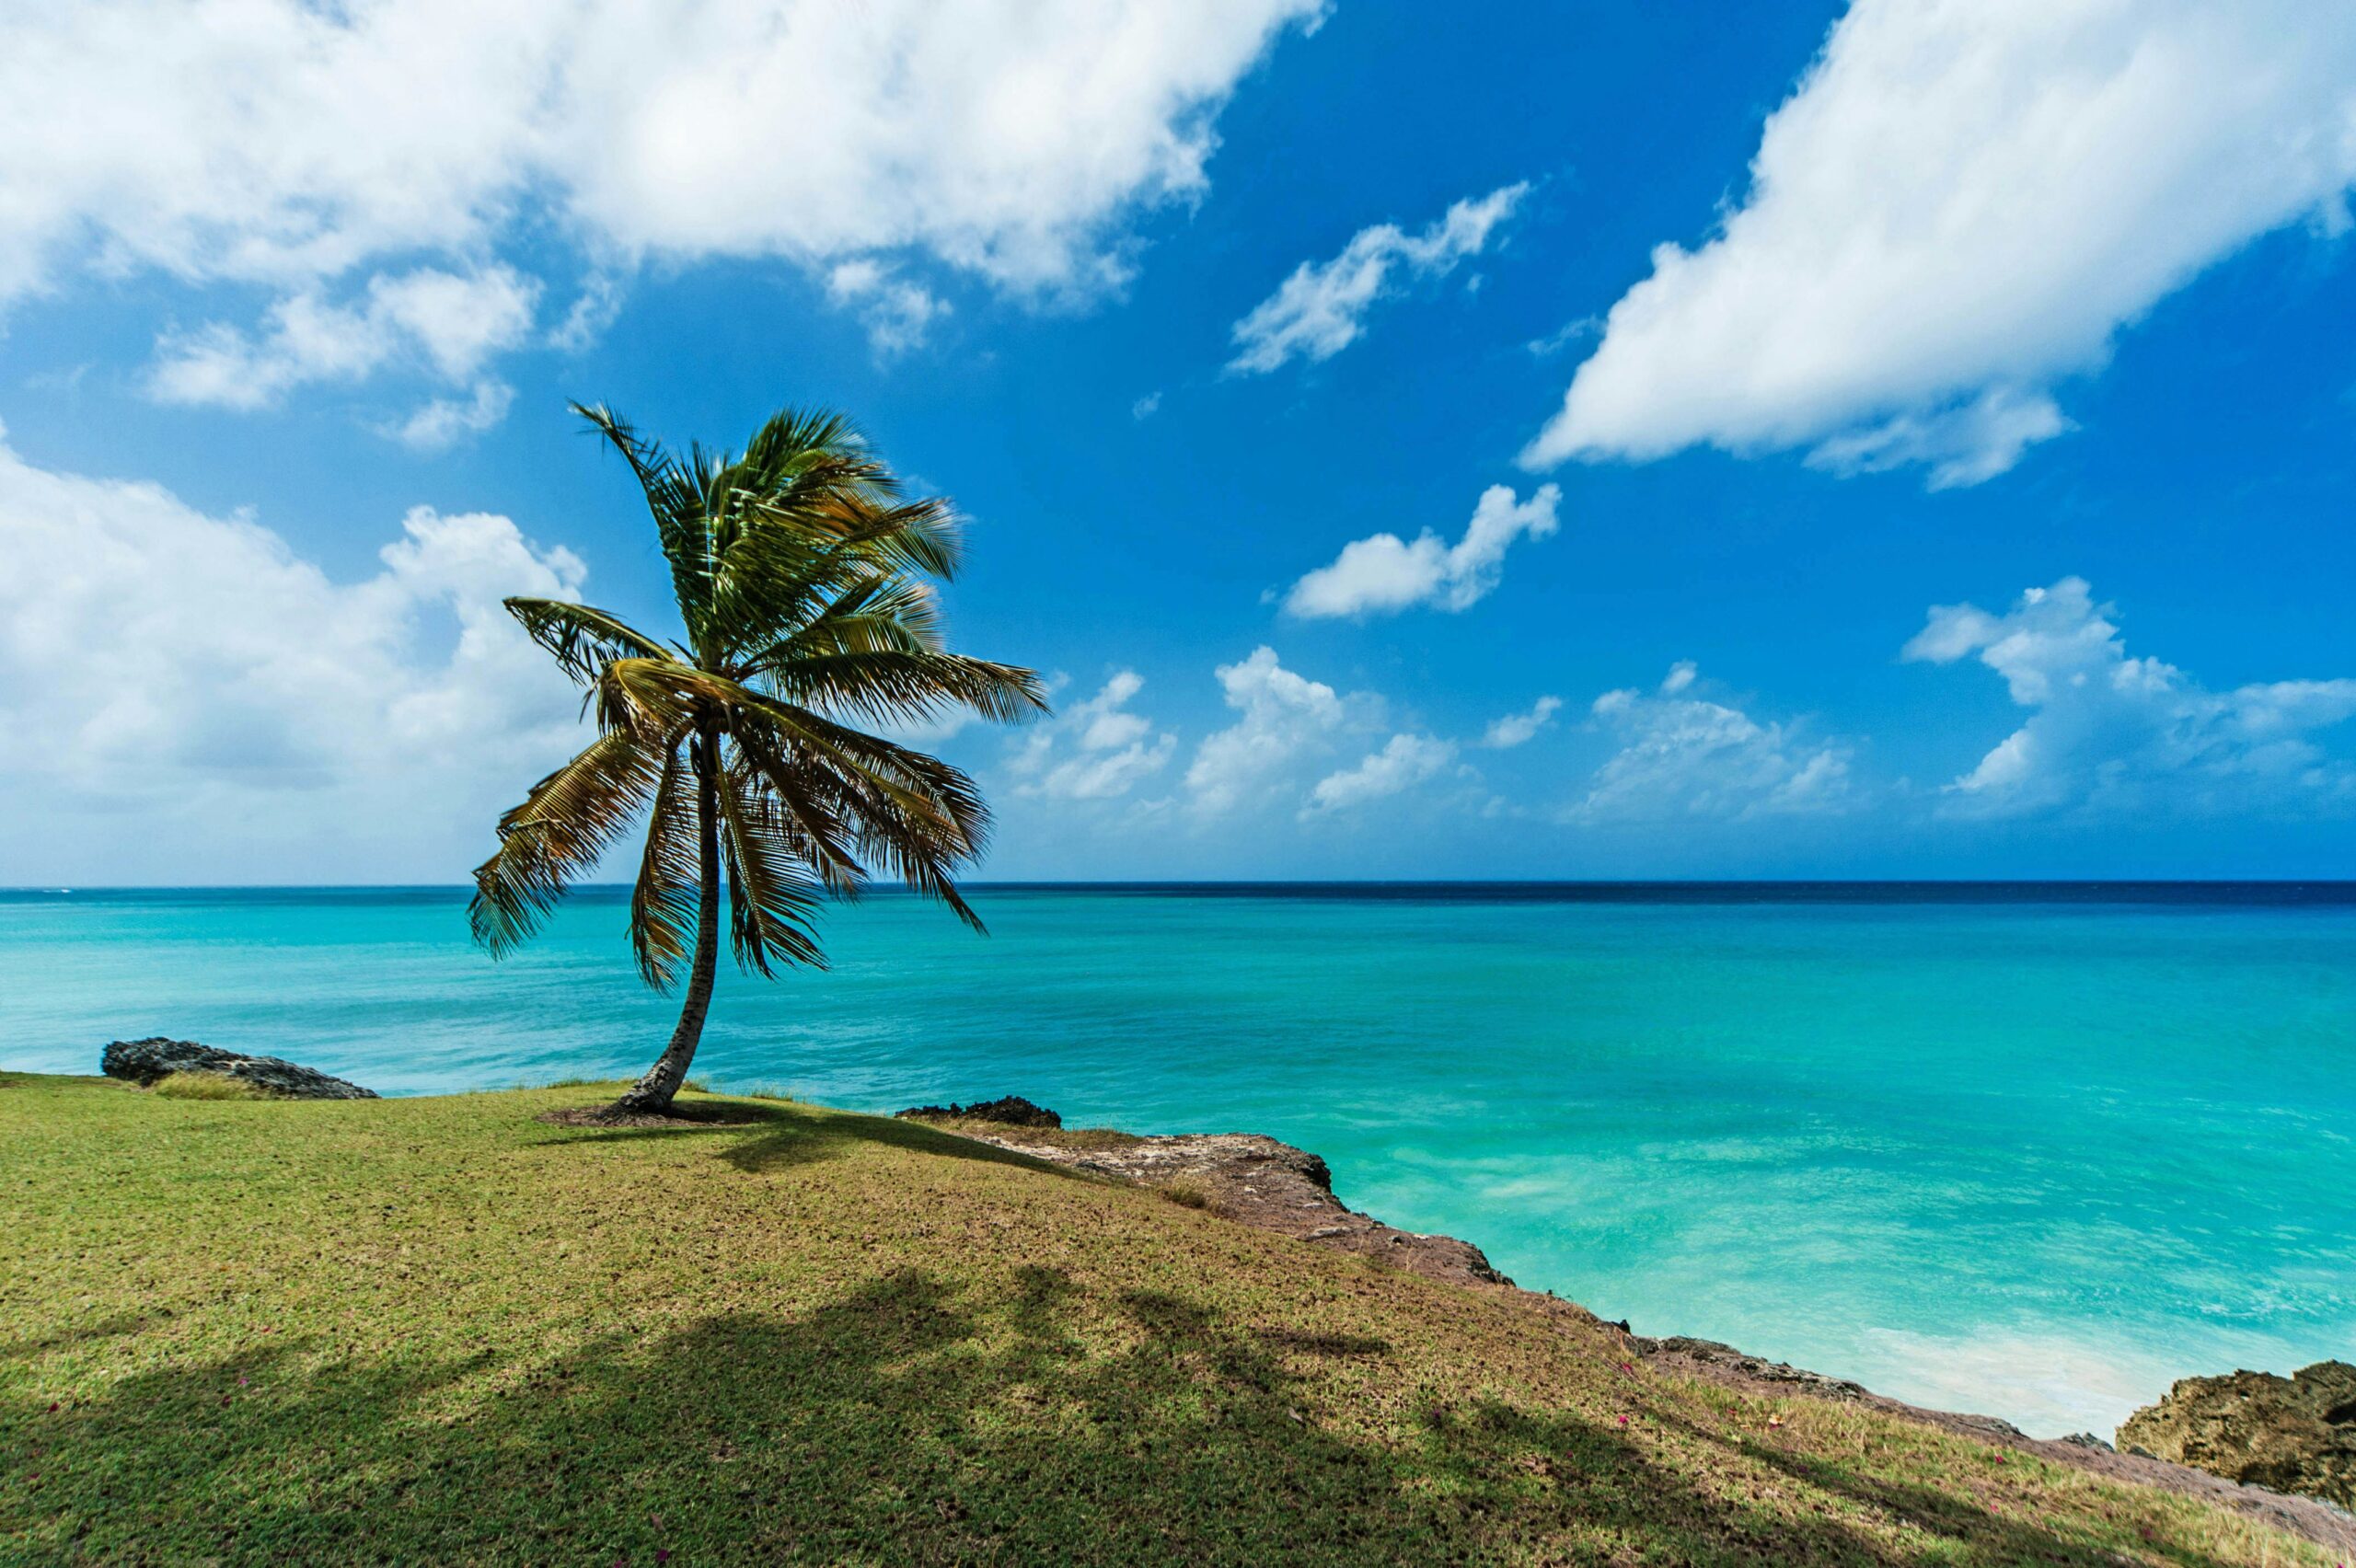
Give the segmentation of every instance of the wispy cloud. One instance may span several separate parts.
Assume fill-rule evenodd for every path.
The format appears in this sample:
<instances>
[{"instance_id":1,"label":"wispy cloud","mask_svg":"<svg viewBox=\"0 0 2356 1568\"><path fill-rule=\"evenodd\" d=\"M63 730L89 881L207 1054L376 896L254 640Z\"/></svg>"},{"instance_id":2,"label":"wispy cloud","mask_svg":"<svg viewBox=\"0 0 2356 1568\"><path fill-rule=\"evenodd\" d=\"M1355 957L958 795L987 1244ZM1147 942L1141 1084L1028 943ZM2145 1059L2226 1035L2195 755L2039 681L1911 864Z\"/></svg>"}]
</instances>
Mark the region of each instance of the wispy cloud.
<instances>
[{"instance_id":1,"label":"wispy cloud","mask_svg":"<svg viewBox=\"0 0 2356 1568\"><path fill-rule=\"evenodd\" d=\"M1458 750L1453 743L1426 735L1403 732L1392 735L1382 748L1366 756L1355 767L1328 775L1313 787L1304 815L1342 811L1408 790L1439 774L1454 761Z\"/></svg>"},{"instance_id":2,"label":"wispy cloud","mask_svg":"<svg viewBox=\"0 0 2356 1568\"><path fill-rule=\"evenodd\" d=\"M1694 694L1698 673L1691 662L1679 662L1652 693L1625 687L1605 692L1591 704L1592 717L1618 744L1618 750L1596 770L1584 795L1565 813L1565 821L1579 824L1816 814L1844 811L1858 803L1851 778L1852 749L1841 744L1810 740L1795 725L1755 719L1738 708Z\"/></svg>"},{"instance_id":3,"label":"wispy cloud","mask_svg":"<svg viewBox=\"0 0 2356 1568\"><path fill-rule=\"evenodd\" d=\"M148 380L148 393L161 402L249 409L273 405L294 388L313 384L356 382L398 366L454 386L473 383L469 403L431 403L415 419L453 436L464 429L485 429L505 412L507 388L477 375L488 359L528 339L540 290L538 282L502 265L468 275L428 268L373 278L362 296L347 306L331 303L317 291L293 294L271 305L260 331L250 334L219 322L162 338Z\"/></svg>"},{"instance_id":4,"label":"wispy cloud","mask_svg":"<svg viewBox=\"0 0 2356 1568\"><path fill-rule=\"evenodd\" d=\"M1522 502L1509 486L1492 486L1483 493L1462 537L1451 547L1426 528L1410 542L1385 532L1346 544L1333 562L1303 575L1287 594L1283 605L1289 615L1308 618L1395 613L1422 604L1459 613L1486 596L1501 581L1504 559L1510 546L1519 537L1545 538L1556 532L1560 488L1548 483Z\"/></svg>"},{"instance_id":5,"label":"wispy cloud","mask_svg":"<svg viewBox=\"0 0 2356 1568\"><path fill-rule=\"evenodd\" d=\"M1562 705L1558 698L1550 695L1539 698L1530 709L1522 712L1505 715L1492 721L1485 729L1481 744L1489 749L1512 749L1526 744L1550 726Z\"/></svg>"},{"instance_id":6,"label":"wispy cloud","mask_svg":"<svg viewBox=\"0 0 2356 1568\"><path fill-rule=\"evenodd\" d=\"M1077 801L1121 797L1168 765L1177 746L1175 736L1157 730L1150 719L1127 709L1145 684L1138 673L1124 668L1112 674L1097 693L1034 730L1019 743L1009 765L1020 793Z\"/></svg>"},{"instance_id":7,"label":"wispy cloud","mask_svg":"<svg viewBox=\"0 0 2356 1568\"><path fill-rule=\"evenodd\" d=\"M1232 326L1230 336L1237 352L1227 366L1234 374L1270 373L1296 357L1314 363L1329 360L1361 336L1365 317L1377 302L1399 293L1394 269L1419 279L1443 278L1466 258L1481 253L1530 188L1525 181L1452 204L1441 219L1412 236L1390 223L1361 229L1337 256L1321 263L1304 262L1270 296Z\"/></svg>"}]
</instances>

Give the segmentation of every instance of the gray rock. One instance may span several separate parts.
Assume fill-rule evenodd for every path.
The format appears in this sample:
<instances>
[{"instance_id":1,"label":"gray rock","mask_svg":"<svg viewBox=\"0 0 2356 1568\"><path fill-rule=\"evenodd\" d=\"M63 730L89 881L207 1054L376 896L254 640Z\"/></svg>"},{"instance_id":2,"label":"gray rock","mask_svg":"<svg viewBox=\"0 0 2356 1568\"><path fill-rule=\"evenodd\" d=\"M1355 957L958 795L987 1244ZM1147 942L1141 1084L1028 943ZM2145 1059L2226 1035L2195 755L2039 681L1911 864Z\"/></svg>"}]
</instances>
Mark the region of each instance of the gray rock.
<instances>
[{"instance_id":1,"label":"gray rock","mask_svg":"<svg viewBox=\"0 0 2356 1568\"><path fill-rule=\"evenodd\" d=\"M209 1073L231 1078L274 1096L294 1099L348 1100L378 1098L373 1090L277 1057L248 1055L183 1041L152 1037L135 1041L110 1043L101 1055L101 1070L107 1075L147 1087L179 1072Z\"/></svg>"}]
</instances>

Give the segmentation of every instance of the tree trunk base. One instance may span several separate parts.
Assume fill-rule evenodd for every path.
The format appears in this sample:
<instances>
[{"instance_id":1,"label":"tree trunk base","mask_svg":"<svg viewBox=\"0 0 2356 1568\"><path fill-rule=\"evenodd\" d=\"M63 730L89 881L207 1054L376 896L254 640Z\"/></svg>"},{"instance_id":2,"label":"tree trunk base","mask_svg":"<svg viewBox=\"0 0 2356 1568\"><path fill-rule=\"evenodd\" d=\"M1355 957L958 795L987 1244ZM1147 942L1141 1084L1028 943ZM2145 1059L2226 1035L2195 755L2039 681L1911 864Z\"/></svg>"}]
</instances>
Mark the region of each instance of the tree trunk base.
<instances>
[{"instance_id":1,"label":"tree trunk base","mask_svg":"<svg viewBox=\"0 0 2356 1568\"><path fill-rule=\"evenodd\" d=\"M653 1112L625 1112L609 1105L560 1109L542 1113L536 1120L553 1125L591 1129L639 1128L705 1128L756 1125L769 1118L759 1112L741 1107L715 1105Z\"/></svg>"}]
</instances>

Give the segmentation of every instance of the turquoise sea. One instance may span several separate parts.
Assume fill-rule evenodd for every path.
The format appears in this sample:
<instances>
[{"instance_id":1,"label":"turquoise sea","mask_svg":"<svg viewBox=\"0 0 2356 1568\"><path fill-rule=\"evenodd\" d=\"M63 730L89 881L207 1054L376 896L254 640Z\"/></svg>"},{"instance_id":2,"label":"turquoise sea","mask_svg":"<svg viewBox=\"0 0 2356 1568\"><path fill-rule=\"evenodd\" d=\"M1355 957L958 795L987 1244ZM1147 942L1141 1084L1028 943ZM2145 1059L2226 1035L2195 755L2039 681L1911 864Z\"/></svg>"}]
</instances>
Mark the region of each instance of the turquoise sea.
<instances>
[{"instance_id":1,"label":"turquoise sea","mask_svg":"<svg viewBox=\"0 0 2356 1568\"><path fill-rule=\"evenodd\" d=\"M1345 1201L1401 1225L1472 1239L1509 1274L1649 1331L1713 1336L1929 1404L2003 1414L2040 1434L2110 1426L2179 1375L2356 1354L2356 887L2339 886L989 887L978 892L987 940L907 896L878 897L829 917L835 968L768 984L726 981L697 1072L721 1087L768 1086L867 1111L1020 1091L1083 1122L1146 1130L1263 1130L1325 1155ZM0 1066L88 1073L106 1040L161 1032L294 1058L399 1094L637 1072L666 1033L672 1008L631 977L618 893L596 889L567 907L546 940L501 964L470 949L457 890L0 893Z\"/></svg>"}]
</instances>

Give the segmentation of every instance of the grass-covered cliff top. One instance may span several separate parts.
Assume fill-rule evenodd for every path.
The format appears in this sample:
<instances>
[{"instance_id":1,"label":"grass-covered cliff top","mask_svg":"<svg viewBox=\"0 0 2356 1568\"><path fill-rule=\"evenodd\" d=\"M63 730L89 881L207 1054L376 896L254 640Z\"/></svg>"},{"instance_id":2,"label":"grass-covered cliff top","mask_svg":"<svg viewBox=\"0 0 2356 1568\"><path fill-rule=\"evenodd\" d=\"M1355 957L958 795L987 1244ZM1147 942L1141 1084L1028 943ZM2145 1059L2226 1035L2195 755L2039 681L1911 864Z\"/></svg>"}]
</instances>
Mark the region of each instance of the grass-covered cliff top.
<instances>
[{"instance_id":1,"label":"grass-covered cliff top","mask_svg":"<svg viewBox=\"0 0 2356 1568\"><path fill-rule=\"evenodd\" d=\"M1369 1562L2290 1563L2329 1561L2305 1545L2179 1497L2115 1484L1851 1406L1756 1401L1625 1362L1610 1332L1251 1229L1139 1190L1048 1170L930 1129L793 1104L686 1097L747 1121L694 1129L599 1130L546 1124L539 1113L601 1099L582 1087L400 1101L286 1102L174 1099L101 1080L0 1074L0 1561L549 1562Z\"/></svg>"}]
</instances>

